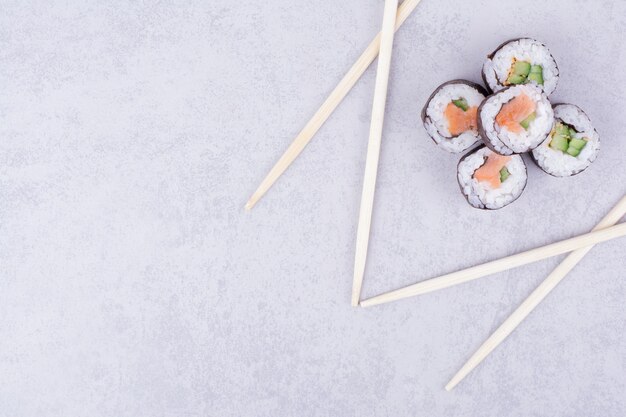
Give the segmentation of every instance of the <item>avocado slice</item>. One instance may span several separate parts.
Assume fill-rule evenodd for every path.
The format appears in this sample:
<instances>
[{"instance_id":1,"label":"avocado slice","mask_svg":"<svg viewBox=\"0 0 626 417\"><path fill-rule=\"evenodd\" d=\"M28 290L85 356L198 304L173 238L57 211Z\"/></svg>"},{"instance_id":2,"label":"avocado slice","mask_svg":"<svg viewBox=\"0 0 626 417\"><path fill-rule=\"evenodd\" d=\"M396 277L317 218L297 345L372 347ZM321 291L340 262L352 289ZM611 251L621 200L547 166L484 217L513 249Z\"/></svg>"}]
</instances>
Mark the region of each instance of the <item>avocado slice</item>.
<instances>
[{"instance_id":1,"label":"avocado slice","mask_svg":"<svg viewBox=\"0 0 626 417\"><path fill-rule=\"evenodd\" d=\"M520 122L520 125L526 130L528 130L530 123L536 119L536 112L533 112L525 119Z\"/></svg>"},{"instance_id":2,"label":"avocado slice","mask_svg":"<svg viewBox=\"0 0 626 417\"><path fill-rule=\"evenodd\" d=\"M531 63L524 61L515 61L512 66L506 83L513 84L521 84L525 82L528 76L531 71Z\"/></svg>"},{"instance_id":3,"label":"avocado slice","mask_svg":"<svg viewBox=\"0 0 626 417\"><path fill-rule=\"evenodd\" d=\"M510 173L506 167L506 166L499 171L500 177L500 181L501 183L505 181L510 175Z\"/></svg>"},{"instance_id":4,"label":"avocado slice","mask_svg":"<svg viewBox=\"0 0 626 417\"><path fill-rule=\"evenodd\" d=\"M459 98L461 99L453 100L452 99L452 103L456 106L464 111L464 112L468 110L469 106L466 99L464 98Z\"/></svg>"},{"instance_id":5,"label":"avocado slice","mask_svg":"<svg viewBox=\"0 0 626 417\"><path fill-rule=\"evenodd\" d=\"M543 69L541 65L532 65L530 69L530 72L527 77L528 81L533 81L537 83L539 85L543 85L544 81L543 76Z\"/></svg>"},{"instance_id":6,"label":"avocado slice","mask_svg":"<svg viewBox=\"0 0 626 417\"><path fill-rule=\"evenodd\" d=\"M569 143L568 150L567 148L566 153L572 156L577 157L585 146L586 146L587 142L587 140L583 139L573 138Z\"/></svg>"},{"instance_id":7,"label":"avocado slice","mask_svg":"<svg viewBox=\"0 0 626 417\"><path fill-rule=\"evenodd\" d=\"M560 135L563 136L567 137L569 140L570 136L570 132L568 126L561 122L557 122L556 126L555 127L555 132Z\"/></svg>"},{"instance_id":8,"label":"avocado slice","mask_svg":"<svg viewBox=\"0 0 626 417\"><path fill-rule=\"evenodd\" d=\"M518 85L519 84L523 84L525 81L526 79L527 78L521 75L511 74L507 80L508 84Z\"/></svg>"},{"instance_id":9,"label":"avocado slice","mask_svg":"<svg viewBox=\"0 0 626 417\"><path fill-rule=\"evenodd\" d=\"M577 157L580 153L581 151L571 146L566 150L566 153L574 157Z\"/></svg>"},{"instance_id":10,"label":"avocado slice","mask_svg":"<svg viewBox=\"0 0 626 417\"><path fill-rule=\"evenodd\" d=\"M554 149L559 150L576 158L580 153L582 149L587 145L587 138L577 138L574 136L578 133L573 127L561 122L557 122L552 133L552 139L549 146Z\"/></svg>"},{"instance_id":11,"label":"avocado slice","mask_svg":"<svg viewBox=\"0 0 626 417\"><path fill-rule=\"evenodd\" d=\"M569 146L569 140L568 136L565 136L561 134L557 131L553 136L552 140L550 142L549 146L553 149L565 152L568 150Z\"/></svg>"},{"instance_id":12,"label":"avocado slice","mask_svg":"<svg viewBox=\"0 0 626 417\"><path fill-rule=\"evenodd\" d=\"M583 139L573 138L569 143L569 148L573 148L579 151L580 151L586 146L587 142L585 139Z\"/></svg>"},{"instance_id":13,"label":"avocado slice","mask_svg":"<svg viewBox=\"0 0 626 417\"><path fill-rule=\"evenodd\" d=\"M513 72L518 75L521 75L526 77L531 72L532 68L531 64L529 62L523 61L516 61L513 65Z\"/></svg>"}]
</instances>

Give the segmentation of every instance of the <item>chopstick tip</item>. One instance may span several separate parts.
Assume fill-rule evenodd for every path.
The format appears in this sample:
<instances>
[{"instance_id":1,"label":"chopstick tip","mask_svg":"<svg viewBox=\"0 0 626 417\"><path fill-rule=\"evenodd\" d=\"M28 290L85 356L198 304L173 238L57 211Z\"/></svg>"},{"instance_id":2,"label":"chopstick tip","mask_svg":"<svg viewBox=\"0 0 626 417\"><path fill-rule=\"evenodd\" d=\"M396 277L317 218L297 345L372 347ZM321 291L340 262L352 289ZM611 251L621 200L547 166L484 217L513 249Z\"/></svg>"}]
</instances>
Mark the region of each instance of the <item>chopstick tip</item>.
<instances>
[{"instance_id":1,"label":"chopstick tip","mask_svg":"<svg viewBox=\"0 0 626 417\"><path fill-rule=\"evenodd\" d=\"M445 388L445 390L449 392L460 382L463 378L463 376L460 376L458 372L446 385Z\"/></svg>"}]
</instances>

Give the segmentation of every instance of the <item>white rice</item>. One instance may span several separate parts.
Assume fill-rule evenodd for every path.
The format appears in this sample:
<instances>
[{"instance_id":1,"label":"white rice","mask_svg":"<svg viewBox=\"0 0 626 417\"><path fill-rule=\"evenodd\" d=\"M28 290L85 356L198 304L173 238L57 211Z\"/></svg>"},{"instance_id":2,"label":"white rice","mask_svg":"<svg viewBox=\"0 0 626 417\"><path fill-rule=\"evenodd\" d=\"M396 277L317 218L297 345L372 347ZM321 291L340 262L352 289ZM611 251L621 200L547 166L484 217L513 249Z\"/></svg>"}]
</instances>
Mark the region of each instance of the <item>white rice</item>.
<instances>
[{"instance_id":1,"label":"white rice","mask_svg":"<svg viewBox=\"0 0 626 417\"><path fill-rule=\"evenodd\" d=\"M556 89L558 81L559 73L557 65L555 60L545 45L535 40L527 38L524 38L509 42L496 51L492 58L488 58L483 65L483 72L485 81L494 92L502 90L509 75L510 70L514 60L530 62L533 65L541 65L543 69L543 78L544 82L543 86L539 86L548 96ZM534 81L529 83L537 85Z\"/></svg>"},{"instance_id":2,"label":"white rice","mask_svg":"<svg viewBox=\"0 0 626 417\"><path fill-rule=\"evenodd\" d=\"M454 82L449 84L441 86L436 93L428 103L425 113L424 127L428 133L438 146L452 153L458 153L468 149L479 141L480 137L477 131L467 131L455 137L452 136L449 130L449 123L443 114L448 104L453 100L464 98L466 99L470 107L478 107L485 98L477 89L470 85L459 82Z\"/></svg>"},{"instance_id":3,"label":"white rice","mask_svg":"<svg viewBox=\"0 0 626 417\"><path fill-rule=\"evenodd\" d=\"M504 155L509 155L515 153L524 153L538 146L549 134L552 128L554 120L554 115L552 107L546 96L534 85L520 85L508 88L489 97L483 104L478 115L486 138L497 152ZM522 93L528 95L536 104L536 118L530 123L529 128L518 133L513 133L505 127L500 127L495 120L503 105Z\"/></svg>"},{"instance_id":4,"label":"white rice","mask_svg":"<svg viewBox=\"0 0 626 417\"><path fill-rule=\"evenodd\" d=\"M524 189L527 181L527 174L525 164L520 155L512 155L510 161L505 165L510 175L499 187L494 189L488 182L480 182L473 178L474 172L486 162L488 156L494 153L484 146L464 158L459 162L457 175L460 186L470 205L477 208L498 209L508 205L519 197Z\"/></svg>"},{"instance_id":5,"label":"white rice","mask_svg":"<svg viewBox=\"0 0 626 417\"><path fill-rule=\"evenodd\" d=\"M559 177L574 175L586 169L596 158L600 148L600 143L599 136L588 117L579 107L569 104L559 104L554 107L554 112L556 121L561 121L574 127L578 133L575 138L586 138L588 142L577 157L572 156L559 150L554 149L548 146L553 137L550 136L538 147L534 149L532 153L537 163L543 170L552 175Z\"/></svg>"}]
</instances>

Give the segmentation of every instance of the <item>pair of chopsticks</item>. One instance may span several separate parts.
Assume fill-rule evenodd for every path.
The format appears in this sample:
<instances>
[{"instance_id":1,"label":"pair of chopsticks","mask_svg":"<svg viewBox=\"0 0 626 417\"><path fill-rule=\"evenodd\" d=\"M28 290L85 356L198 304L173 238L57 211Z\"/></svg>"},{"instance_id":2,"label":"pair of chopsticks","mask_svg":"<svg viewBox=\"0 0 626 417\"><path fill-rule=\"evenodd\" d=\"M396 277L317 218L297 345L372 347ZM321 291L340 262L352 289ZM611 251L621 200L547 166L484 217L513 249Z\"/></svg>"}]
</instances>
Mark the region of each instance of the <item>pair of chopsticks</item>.
<instances>
[{"instance_id":1,"label":"pair of chopsticks","mask_svg":"<svg viewBox=\"0 0 626 417\"><path fill-rule=\"evenodd\" d=\"M368 307L434 291L445 288L561 254L571 252L511 315L498 328L479 348L453 377L445 388L449 391L460 382L498 346L502 343L505 339L561 281L583 258L592 248L595 244L621 237L626 236L626 223L616 225L619 220L626 215L626 196L624 196L590 233L585 234L480 265L424 281L362 301L361 306Z\"/></svg>"}]
</instances>

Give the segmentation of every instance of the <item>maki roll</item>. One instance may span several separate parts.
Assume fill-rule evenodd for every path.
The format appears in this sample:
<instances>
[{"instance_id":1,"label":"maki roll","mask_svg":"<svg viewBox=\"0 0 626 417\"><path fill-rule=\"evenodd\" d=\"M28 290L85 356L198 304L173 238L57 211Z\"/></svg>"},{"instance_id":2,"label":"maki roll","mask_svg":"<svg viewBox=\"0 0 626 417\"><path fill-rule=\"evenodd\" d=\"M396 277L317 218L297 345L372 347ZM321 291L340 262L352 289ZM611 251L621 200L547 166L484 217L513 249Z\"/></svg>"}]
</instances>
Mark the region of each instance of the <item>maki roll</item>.
<instances>
[{"instance_id":1,"label":"maki roll","mask_svg":"<svg viewBox=\"0 0 626 417\"><path fill-rule=\"evenodd\" d=\"M554 126L547 139L538 147L533 150L532 155L538 166L547 173L558 177L562 177L574 175L586 169L596 159L600 145L599 136L587 115L577 106L570 104L559 104L554 106L554 113L555 121Z\"/></svg>"},{"instance_id":2,"label":"maki roll","mask_svg":"<svg viewBox=\"0 0 626 417\"><path fill-rule=\"evenodd\" d=\"M523 38L505 42L491 54L484 63L482 71L484 82L494 93L510 85L533 84L539 87L549 96L556 88L558 81L559 71L555 60L545 45L533 39Z\"/></svg>"},{"instance_id":3,"label":"maki roll","mask_svg":"<svg viewBox=\"0 0 626 417\"><path fill-rule=\"evenodd\" d=\"M479 131L486 145L496 152L506 156L516 153L523 153L533 149L543 142L549 134L553 126L554 116L552 107L547 97L536 85L519 85L506 88L488 97L480 106L478 112L478 123Z\"/></svg>"},{"instance_id":4,"label":"maki roll","mask_svg":"<svg viewBox=\"0 0 626 417\"><path fill-rule=\"evenodd\" d=\"M478 107L485 97L486 92L480 85L464 80L453 80L438 87L428 100L422 112L422 118L425 129L437 145L450 152L457 153L467 150L480 140L477 127L477 113Z\"/></svg>"},{"instance_id":5,"label":"maki roll","mask_svg":"<svg viewBox=\"0 0 626 417\"><path fill-rule=\"evenodd\" d=\"M482 147L464 156L460 161L457 168L458 181L462 192L471 206L482 209L499 209L513 202L520 196L526 185L527 179L527 172L525 163L520 155L505 156L497 154L486 147Z\"/></svg>"}]
</instances>

